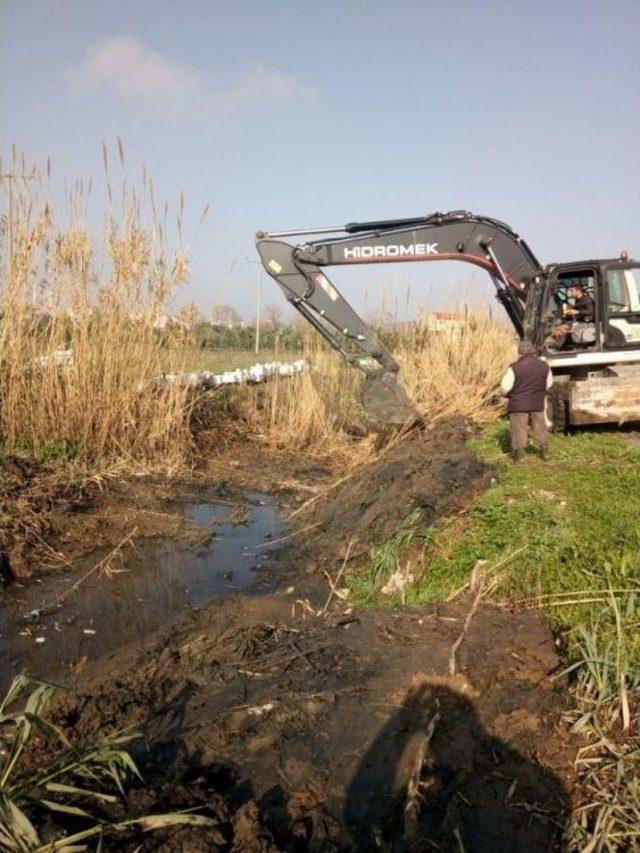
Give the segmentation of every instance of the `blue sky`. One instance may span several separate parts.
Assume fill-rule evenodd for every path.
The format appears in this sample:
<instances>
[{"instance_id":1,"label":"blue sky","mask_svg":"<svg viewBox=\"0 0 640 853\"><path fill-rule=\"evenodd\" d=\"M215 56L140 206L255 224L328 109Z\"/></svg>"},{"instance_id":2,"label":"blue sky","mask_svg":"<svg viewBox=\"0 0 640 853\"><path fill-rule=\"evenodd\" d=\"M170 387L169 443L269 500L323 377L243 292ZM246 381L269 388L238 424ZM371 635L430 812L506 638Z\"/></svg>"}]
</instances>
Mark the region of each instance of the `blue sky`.
<instances>
[{"instance_id":1,"label":"blue sky","mask_svg":"<svg viewBox=\"0 0 640 853\"><path fill-rule=\"evenodd\" d=\"M13 142L36 162L51 156L58 187L66 177L101 175L101 142L121 135L132 175L144 163L154 177L157 194L174 200L184 187L193 222L208 201L213 208L191 244L192 277L181 299L230 302L251 316L258 268L252 264L254 231L411 215L463 208L501 218L525 237L542 262L617 254L622 247L640 256L640 4L635 0L398 0L394 3L354 0L248 2L244 0L1 0L1 145ZM491 287L481 274L456 264L413 265L396 270L386 265L332 275L339 287L361 307L364 282L373 294L387 281L387 300L410 284L413 300L442 304L463 296L488 297ZM269 280L266 300L277 302L281 293Z\"/></svg>"}]
</instances>

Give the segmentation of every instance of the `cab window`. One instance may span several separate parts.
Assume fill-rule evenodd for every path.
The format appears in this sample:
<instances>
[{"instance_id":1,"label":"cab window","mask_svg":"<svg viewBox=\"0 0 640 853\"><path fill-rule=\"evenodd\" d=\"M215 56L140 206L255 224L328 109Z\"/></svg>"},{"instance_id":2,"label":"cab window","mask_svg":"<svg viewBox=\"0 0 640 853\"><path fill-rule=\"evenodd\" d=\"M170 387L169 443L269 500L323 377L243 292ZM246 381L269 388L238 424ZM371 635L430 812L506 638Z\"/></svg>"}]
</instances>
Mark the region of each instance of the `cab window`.
<instances>
[{"instance_id":1,"label":"cab window","mask_svg":"<svg viewBox=\"0 0 640 853\"><path fill-rule=\"evenodd\" d=\"M571 287L577 286L581 286L588 295L595 299L595 274L593 269L586 269L584 270L577 270L560 273L557 279L557 288L555 296L556 303L560 308L563 304L570 305L573 301L569 295Z\"/></svg>"},{"instance_id":2,"label":"cab window","mask_svg":"<svg viewBox=\"0 0 640 853\"><path fill-rule=\"evenodd\" d=\"M640 343L640 267L630 268L614 267L607 269L605 302L607 313L605 328L605 341L609 347L621 346Z\"/></svg>"},{"instance_id":3,"label":"cab window","mask_svg":"<svg viewBox=\"0 0 640 853\"><path fill-rule=\"evenodd\" d=\"M594 321L597 316L596 291L596 270L592 267L577 267L573 269L559 271L551 277L541 308L541 313L538 334L544 349L549 351L586 350L595 346L599 339L598 329ZM584 313L584 302L576 309L576 296L572 288L578 286L591 299L592 314L588 318Z\"/></svg>"}]
</instances>

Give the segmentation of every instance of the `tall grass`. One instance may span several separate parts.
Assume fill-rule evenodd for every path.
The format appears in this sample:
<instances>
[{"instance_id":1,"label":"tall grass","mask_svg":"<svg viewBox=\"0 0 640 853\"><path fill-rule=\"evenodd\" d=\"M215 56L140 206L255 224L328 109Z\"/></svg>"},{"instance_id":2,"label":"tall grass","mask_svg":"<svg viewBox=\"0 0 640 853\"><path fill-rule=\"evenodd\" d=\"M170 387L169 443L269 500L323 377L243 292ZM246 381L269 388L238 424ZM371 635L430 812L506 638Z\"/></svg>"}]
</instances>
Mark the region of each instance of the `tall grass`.
<instances>
[{"instance_id":1,"label":"tall grass","mask_svg":"<svg viewBox=\"0 0 640 853\"><path fill-rule=\"evenodd\" d=\"M275 381L261 391L255 391L250 397L249 418L274 446L282 448L299 448L322 455L337 452L348 447L355 452L353 437L363 433L364 413L359 401L363 377L360 372L350 367L326 348L320 338L313 332L306 337L302 357L312 364L313 370L291 381L287 379Z\"/></svg>"},{"instance_id":2,"label":"tall grass","mask_svg":"<svg viewBox=\"0 0 640 853\"><path fill-rule=\"evenodd\" d=\"M210 827L217 825L212 818L192 811L138 816L126 815L126 789L130 780L142 778L128 748L130 743L142 736L132 731L108 734L93 742L72 744L57 725L44 718L56 691L56 685L22 674L14 679L0 703L0 737L6 749L0 759L0 849L14 853L68 853L90 849L84 842L99 838L97 849L102 850L105 838L134 829L151 830L184 825ZM53 816L56 820L59 838L44 842L41 832Z\"/></svg>"},{"instance_id":3,"label":"tall grass","mask_svg":"<svg viewBox=\"0 0 640 853\"><path fill-rule=\"evenodd\" d=\"M506 329L478 310L466 309L460 326L435 332L425 320L403 328L391 346L400 366L400 377L418 413L431 422L458 415L480 422L494 418L502 408L497 391L497 384L506 366L515 356L514 338ZM300 448L320 455L337 454L358 464L380 444L368 437L356 443L353 438L362 435L367 416L359 402L364 376L325 347L315 334L308 338L303 356L314 365L314 371L295 380L278 382L252 396L250 418L274 446Z\"/></svg>"},{"instance_id":4,"label":"tall grass","mask_svg":"<svg viewBox=\"0 0 640 853\"><path fill-rule=\"evenodd\" d=\"M149 380L168 368L180 371L180 348L168 348L153 324L165 310L173 291L187 277L187 263L180 249L170 250L167 223L168 207L162 217L157 212L151 179L144 172L140 189L129 188L124 178L117 199L110 178L106 148L104 152L107 215L102 228L89 227L92 188L79 182L69 194L60 214L49 196L47 181L36 172L36 180L14 186L13 220L3 229L0 292L0 432L6 444L34 448L57 443L74 447L82 459L91 462L119 459L177 460L190 444L187 390L173 386L162 393L150 393ZM181 198L178 223L179 232L185 200Z\"/></svg>"},{"instance_id":5,"label":"tall grass","mask_svg":"<svg viewBox=\"0 0 640 853\"><path fill-rule=\"evenodd\" d=\"M589 624L581 627L578 642L581 659L573 668L577 668L577 681L573 689L577 706L566 715L573 732L581 736L583 744L577 752L574 763L579 782L571 823L567 835L567 846L572 850L600 850L605 851L636 850L640 841L640 742L637 735L640 722L640 676L634 642L638 624L634 595L622 601L612 592L601 613L592 616ZM613 636L607 627L612 621L617 625Z\"/></svg>"},{"instance_id":6,"label":"tall grass","mask_svg":"<svg viewBox=\"0 0 640 853\"><path fill-rule=\"evenodd\" d=\"M505 325L498 323L485 313L474 307L465 307L462 312L456 312L461 317L459 325L436 332L425 318L401 336L394 353L400 364L402 381L420 413L428 419L435 420L460 414L480 423L493 418L504 408L497 392L497 385L508 364L515 359L516 352L515 339L512 331Z\"/></svg>"},{"instance_id":7,"label":"tall grass","mask_svg":"<svg viewBox=\"0 0 640 853\"><path fill-rule=\"evenodd\" d=\"M133 188L122 178L118 191L114 191L108 154L104 148L105 225L96 228L91 184L76 183L59 212L51 199L48 177L35 171L33 180L15 184L11 220L1 233L0 300L0 435L5 444L42 455L42 448L64 448L64 459L74 456L91 465L125 459L170 466L184 459L191 445L192 392L176 383L161 392L153 391L151 380L164 372L179 373L187 368L194 353L181 329L159 332L155 324L188 274L188 265L181 247L185 196L176 207L177 225L173 237L167 205L159 214L151 180L144 171L139 187ZM381 444L366 434L367 420L359 402L363 376L336 357L313 332L309 334L305 355L317 368L311 374L274 383L267 389L250 394L244 411L251 431L263 434L272 446L338 457L356 465ZM496 412L496 382L513 352L512 336L481 313L468 310L459 327L437 332L426 323L406 324L392 346L401 367L401 377L419 413L431 421L457 414L481 421ZM118 142L115 170L124 173L124 153Z\"/></svg>"}]
</instances>

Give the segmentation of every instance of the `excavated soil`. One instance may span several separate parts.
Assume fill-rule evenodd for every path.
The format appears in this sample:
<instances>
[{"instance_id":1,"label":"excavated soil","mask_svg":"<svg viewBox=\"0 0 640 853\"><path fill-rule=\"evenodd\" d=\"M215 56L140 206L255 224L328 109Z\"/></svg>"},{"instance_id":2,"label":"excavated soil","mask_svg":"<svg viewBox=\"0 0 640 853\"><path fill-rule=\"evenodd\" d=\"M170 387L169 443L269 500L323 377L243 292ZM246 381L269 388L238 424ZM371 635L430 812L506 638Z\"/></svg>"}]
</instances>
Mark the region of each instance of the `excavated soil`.
<instances>
[{"instance_id":1,"label":"excavated soil","mask_svg":"<svg viewBox=\"0 0 640 853\"><path fill-rule=\"evenodd\" d=\"M419 509L425 525L443 515L453 513L462 508L486 483L491 473L466 444L474 429L460 418L440 424L431 430L416 431L403 438L373 462L357 470L324 491L318 499L311 499L300 511L301 518L315 526L305 541L307 550L332 557L341 556L351 540L350 557L368 552L372 545L383 541L393 534L399 525L413 510Z\"/></svg>"},{"instance_id":2,"label":"excavated soil","mask_svg":"<svg viewBox=\"0 0 640 853\"><path fill-rule=\"evenodd\" d=\"M106 838L103 849L157 851L540 851L561 849L562 828L570 807L574 745L561 723L566 691L553 636L535 613L515 614L465 598L439 606L379 610L350 607L330 593L323 568L335 577L336 565L350 545L350 560L387 537L410 512L419 507L426 522L462 510L491 474L466 446L468 428L460 421L407 436L377 460L330 486L326 472L299 461L254 454L252 464L228 456L213 463L235 481L273 490L299 484L289 546L273 558L282 583L275 594L216 598L143 640L88 663L76 676L72 691L58 704L54 720L76 741L133 726L142 736L133 749L144 779L133 784L125 809L129 815L196 807L217 821L215 828L179 828L148 834Z\"/></svg>"}]
</instances>

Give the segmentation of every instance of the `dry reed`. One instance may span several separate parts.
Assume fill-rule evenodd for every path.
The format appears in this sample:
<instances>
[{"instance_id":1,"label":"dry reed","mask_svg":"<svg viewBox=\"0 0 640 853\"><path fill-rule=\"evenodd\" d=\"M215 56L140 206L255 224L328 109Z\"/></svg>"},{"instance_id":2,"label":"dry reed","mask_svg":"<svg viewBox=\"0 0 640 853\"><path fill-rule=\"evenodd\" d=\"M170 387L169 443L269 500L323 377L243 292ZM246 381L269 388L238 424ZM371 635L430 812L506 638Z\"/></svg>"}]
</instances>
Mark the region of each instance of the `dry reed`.
<instances>
[{"instance_id":1,"label":"dry reed","mask_svg":"<svg viewBox=\"0 0 640 853\"><path fill-rule=\"evenodd\" d=\"M34 450L44 447L57 447L92 464L125 459L172 463L182 457L190 442L187 390L173 387L162 393L149 393L148 381L166 369L181 371L180 350L167 345L166 337L155 328L175 287L185 280L188 266L180 249L169 251L166 218L157 214L152 183L144 171L141 190L129 189L123 177L117 203L111 186L106 147L104 153L108 213L102 235L88 227L91 186L78 182L67 198L64 215L58 218L46 191L46 182L39 177L14 187L12 218L2 237L0 356L0 432L6 444ZM118 146L122 166L122 147Z\"/></svg>"},{"instance_id":2,"label":"dry reed","mask_svg":"<svg viewBox=\"0 0 640 853\"><path fill-rule=\"evenodd\" d=\"M465 308L463 312L454 312L459 319L447 328L435 331L426 318L402 335L394 353L401 366L401 375L407 391L421 414L431 421L459 415L479 423L494 418L504 408L498 394L498 383L507 366L515 358L516 350L513 332L478 309Z\"/></svg>"},{"instance_id":3,"label":"dry reed","mask_svg":"<svg viewBox=\"0 0 640 853\"><path fill-rule=\"evenodd\" d=\"M478 310L465 309L456 325L435 331L427 319L405 326L395 336L393 351L400 365L400 377L419 414L432 423L448 417L462 416L478 423L497 417L503 407L498 392L498 381L515 354L514 336L508 329ZM303 449L319 456L330 456L346 464L359 464L380 449L380 441L364 433L365 414L359 402L364 376L323 346L313 333L307 340L304 356L316 367L312 372L295 379L275 382L264 392L256 392L251 399L250 420L274 447Z\"/></svg>"},{"instance_id":4,"label":"dry reed","mask_svg":"<svg viewBox=\"0 0 640 853\"><path fill-rule=\"evenodd\" d=\"M118 194L112 189L107 148L103 149L108 213L102 235L89 227L91 187L79 181L68 195L64 217L57 217L39 174L15 186L11 218L2 235L0 355L0 434L6 445L34 450L50 447L94 465L123 459L172 466L184 458L191 444L191 403L188 389L172 385L162 392L152 392L150 380L166 371L181 373L189 351L179 332L160 332L156 326L175 289L187 279L189 265L180 247L184 194L177 208L177 248L169 248L168 206L159 215L150 178L144 171L140 190L130 188L123 179ZM496 384L513 351L512 335L480 312L467 310L451 327L436 330L425 321L396 328L391 346L401 366L401 378L419 413L431 422L458 414L481 422L497 413ZM352 467L381 449L380 438L367 434L365 414L359 404L363 375L346 365L311 332L304 353L317 369L294 380L276 381L265 390L251 392L245 412L252 430L264 434L272 447L303 450ZM116 149L123 167L122 145Z\"/></svg>"}]
</instances>

